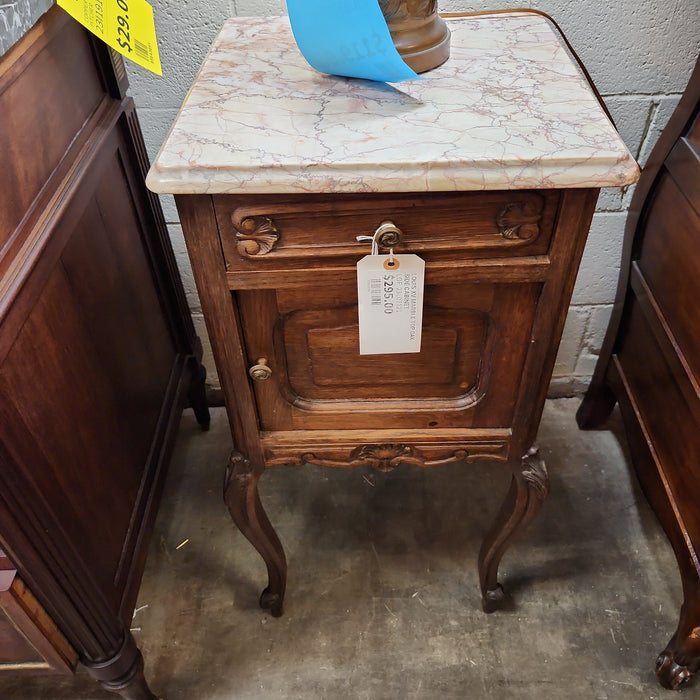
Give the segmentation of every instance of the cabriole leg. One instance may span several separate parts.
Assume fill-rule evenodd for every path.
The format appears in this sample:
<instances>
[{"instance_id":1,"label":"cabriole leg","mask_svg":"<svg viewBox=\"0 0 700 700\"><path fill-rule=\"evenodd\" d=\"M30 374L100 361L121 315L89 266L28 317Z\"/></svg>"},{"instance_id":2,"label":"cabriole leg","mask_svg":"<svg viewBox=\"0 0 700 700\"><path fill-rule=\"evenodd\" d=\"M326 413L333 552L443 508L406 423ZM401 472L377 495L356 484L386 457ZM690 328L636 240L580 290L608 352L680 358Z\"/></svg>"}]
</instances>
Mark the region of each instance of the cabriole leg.
<instances>
[{"instance_id":1,"label":"cabriole leg","mask_svg":"<svg viewBox=\"0 0 700 700\"><path fill-rule=\"evenodd\" d=\"M283 614L283 602L286 584L286 558L281 544L263 508L258 492L259 474L254 471L249 461L235 450L231 456L224 483L224 499L232 518L242 533L261 555L267 567L268 575L268 585L261 594L260 607L268 609L273 616L278 617Z\"/></svg>"},{"instance_id":2,"label":"cabriole leg","mask_svg":"<svg viewBox=\"0 0 700 700\"><path fill-rule=\"evenodd\" d=\"M482 609L489 614L499 608L504 598L504 592L498 581L498 567L505 552L516 535L523 530L539 510L549 491L549 481L545 465L536 447L532 447L522 458L520 465L514 472L510 488L505 500L490 530L483 541L479 556L479 572L482 597Z\"/></svg>"}]
</instances>

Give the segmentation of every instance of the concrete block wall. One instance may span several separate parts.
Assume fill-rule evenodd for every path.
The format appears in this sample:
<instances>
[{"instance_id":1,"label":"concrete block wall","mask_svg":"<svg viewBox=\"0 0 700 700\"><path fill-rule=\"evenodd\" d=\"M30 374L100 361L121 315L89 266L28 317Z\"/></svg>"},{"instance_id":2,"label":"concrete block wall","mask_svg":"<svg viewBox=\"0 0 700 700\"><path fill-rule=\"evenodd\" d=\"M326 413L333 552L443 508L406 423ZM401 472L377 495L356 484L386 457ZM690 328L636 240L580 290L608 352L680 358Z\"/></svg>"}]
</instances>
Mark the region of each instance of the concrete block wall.
<instances>
[{"instance_id":1,"label":"concrete block wall","mask_svg":"<svg viewBox=\"0 0 700 700\"><path fill-rule=\"evenodd\" d=\"M585 64L611 112L624 141L637 160L643 165L686 85L700 47L700 13L696 0L587 0L581 3L570 0L543 0L534 3L500 0L496 3L483 0L439 0L441 11L470 11L530 5L553 16ZM162 79L128 62L130 80L150 156L154 158L210 44L224 20L231 16L287 14L284 0L152 0L164 73ZM554 395L568 395L583 390L591 377L614 300L625 220L633 188L602 190L571 304L550 392ZM206 333L172 197L163 197L163 205L197 327L206 344ZM213 362L210 356L205 357L211 382L217 383Z\"/></svg>"},{"instance_id":2,"label":"concrete block wall","mask_svg":"<svg viewBox=\"0 0 700 700\"><path fill-rule=\"evenodd\" d=\"M53 4L53 0L5 0L0 6L0 57L22 37Z\"/></svg>"}]
</instances>

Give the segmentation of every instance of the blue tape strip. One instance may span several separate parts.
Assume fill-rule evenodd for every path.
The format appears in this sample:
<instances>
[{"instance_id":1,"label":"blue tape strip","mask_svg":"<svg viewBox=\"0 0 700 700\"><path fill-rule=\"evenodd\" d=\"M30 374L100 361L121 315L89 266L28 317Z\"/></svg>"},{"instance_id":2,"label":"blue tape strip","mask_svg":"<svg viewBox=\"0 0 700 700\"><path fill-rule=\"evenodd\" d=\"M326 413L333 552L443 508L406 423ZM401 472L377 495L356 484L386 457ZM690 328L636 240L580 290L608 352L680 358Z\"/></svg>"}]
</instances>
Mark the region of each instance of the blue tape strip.
<instances>
[{"instance_id":1,"label":"blue tape strip","mask_svg":"<svg viewBox=\"0 0 700 700\"><path fill-rule=\"evenodd\" d=\"M295 40L303 56L312 67L323 73L386 82L396 82L420 78L402 59L395 47L377 0L287 0L287 7Z\"/></svg>"}]
</instances>

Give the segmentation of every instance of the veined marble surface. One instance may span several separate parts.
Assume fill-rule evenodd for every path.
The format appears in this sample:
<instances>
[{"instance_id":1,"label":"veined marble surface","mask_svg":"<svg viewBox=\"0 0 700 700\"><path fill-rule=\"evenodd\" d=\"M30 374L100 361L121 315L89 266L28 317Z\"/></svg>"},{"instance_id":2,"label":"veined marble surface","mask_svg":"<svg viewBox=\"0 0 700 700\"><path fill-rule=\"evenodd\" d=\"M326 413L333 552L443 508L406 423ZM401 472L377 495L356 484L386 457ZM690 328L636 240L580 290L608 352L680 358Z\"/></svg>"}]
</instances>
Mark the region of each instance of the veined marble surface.
<instances>
[{"instance_id":1,"label":"veined marble surface","mask_svg":"<svg viewBox=\"0 0 700 700\"><path fill-rule=\"evenodd\" d=\"M158 193L261 193L438 191L622 186L636 181L640 170L550 25L541 15L525 13L448 19L452 40L451 56L444 65L425 74L425 79L391 85L324 75L309 67L296 47L287 18L237 18L227 21L214 43L146 180L149 187Z\"/></svg>"}]
</instances>

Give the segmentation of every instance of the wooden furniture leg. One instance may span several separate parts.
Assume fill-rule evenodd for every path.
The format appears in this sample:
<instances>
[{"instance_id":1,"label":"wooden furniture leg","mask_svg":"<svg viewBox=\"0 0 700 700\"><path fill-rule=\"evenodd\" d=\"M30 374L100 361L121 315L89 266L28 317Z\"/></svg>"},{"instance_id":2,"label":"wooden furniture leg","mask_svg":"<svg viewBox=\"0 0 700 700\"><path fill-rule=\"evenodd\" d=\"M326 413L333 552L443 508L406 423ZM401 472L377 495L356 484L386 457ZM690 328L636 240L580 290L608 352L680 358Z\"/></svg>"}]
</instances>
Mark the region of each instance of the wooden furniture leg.
<instances>
[{"instance_id":1,"label":"wooden furniture leg","mask_svg":"<svg viewBox=\"0 0 700 700\"><path fill-rule=\"evenodd\" d=\"M684 599L681 608L679 622L675 633L657 659L655 671L658 679L663 687L676 690L688 682L695 673L700 670L700 573L695 548L688 537L688 532L677 516L677 505L669 499L662 474L679 472L680 468L671 464L663 465L657 463L654 452L649 449L649 443L638 421L635 409L625 397L618 362L614 359L610 364L608 376L612 389L621 397L620 408L635 471L643 492L670 542L675 555L681 579Z\"/></svg>"},{"instance_id":2,"label":"wooden furniture leg","mask_svg":"<svg viewBox=\"0 0 700 700\"><path fill-rule=\"evenodd\" d=\"M510 488L505 500L490 530L484 539L479 555L479 571L483 610L487 613L493 612L500 607L504 598L504 591L498 580L498 567L503 555L517 534L524 529L539 510L549 491L549 480L544 462L539 456L538 448L533 446L522 458L520 463L514 470Z\"/></svg>"},{"instance_id":3,"label":"wooden furniture leg","mask_svg":"<svg viewBox=\"0 0 700 700\"><path fill-rule=\"evenodd\" d=\"M156 696L149 690L144 674L144 664L142 656L130 632L125 629L123 645L114 656L102 662L89 662L83 659L80 660L91 676L104 688L119 695L127 700L158 700Z\"/></svg>"},{"instance_id":4,"label":"wooden furniture leg","mask_svg":"<svg viewBox=\"0 0 700 700\"><path fill-rule=\"evenodd\" d=\"M597 428L606 419L599 407L607 401L606 392L621 397L620 408L636 475L649 504L656 515L673 548L682 582L684 598L676 631L656 661L656 674L661 686L678 691L700 668L700 572L694 552L676 515L676 511L669 499L664 481L660 475L665 469L655 460L655 453L650 450L648 440L638 421L638 414L625 391L617 359L613 357L606 366L605 383L600 390L595 382L591 385L577 414L577 421L581 429Z\"/></svg>"},{"instance_id":5,"label":"wooden furniture leg","mask_svg":"<svg viewBox=\"0 0 700 700\"><path fill-rule=\"evenodd\" d=\"M206 394L206 368L194 357L191 358L192 368L192 378L189 393L189 403L193 410L196 419L203 431L208 431L210 427L210 414Z\"/></svg>"},{"instance_id":6,"label":"wooden furniture leg","mask_svg":"<svg viewBox=\"0 0 700 700\"><path fill-rule=\"evenodd\" d=\"M268 575L268 585L262 592L259 603L263 609L268 609L275 618L283 614L283 602L286 584L286 574L287 568L286 559L281 543L266 514L260 500L257 486L260 474L251 466L250 461L237 452L233 450L226 473L224 483L224 500L235 523L242 533L261 555L267 567Z\"/></svg>"},{"instance_id":7,"label":"wooden furniture leg","mask_svg":"<svg viewBox=\"0 0 700 700\"><path fill-rule=\"evenodd\" d=\"M576 414L576 418L579 428L583 430L594 429L602 425L608 418L612 412L614 407L617 402L617 398L604 381L598 380L594 377Z\"/></svg>"},{"instance_id":8,"label":"wooden furniture leg","mask_svg":"<svg viewBox=\"0 0 700 700\"><path fill-rule=\"evenodd\" d=\"M666 647L659 656L656 663L656 675L662 686L670 689L677 690L689 680L694 674L700 670L700 581L697 570L691 565L684 566L679 558L679 567L687 569L682 574L684 598L680 613L678 628Z\"/></svg>"}]
</instances>

